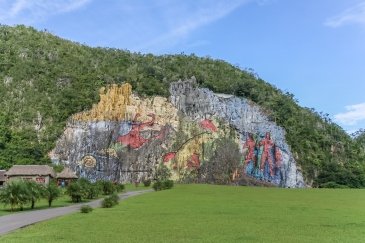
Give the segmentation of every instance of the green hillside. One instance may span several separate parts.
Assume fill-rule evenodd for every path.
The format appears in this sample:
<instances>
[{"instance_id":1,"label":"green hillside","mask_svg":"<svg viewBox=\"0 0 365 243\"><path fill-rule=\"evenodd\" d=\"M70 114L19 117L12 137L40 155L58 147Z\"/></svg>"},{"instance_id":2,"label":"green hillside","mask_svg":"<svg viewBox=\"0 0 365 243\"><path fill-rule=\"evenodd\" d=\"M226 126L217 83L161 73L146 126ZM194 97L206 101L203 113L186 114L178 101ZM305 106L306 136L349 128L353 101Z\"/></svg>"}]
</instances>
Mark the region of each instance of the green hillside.
<instances>
[{"instance_id":1,"label":"green hillside","mask_svg":"<svg viewBox=\"0 0 365 243\"><path fill-rule=\"evenodd\" d=\"M147 55L109 48L93 48L59 38L47 32L40 32L32 28L21 26L14 27L0 26L0 168L8 168L13 164L50 163L47 154L53 147L56 140L62 132L68 117L77 112L90 108L92 104L98 101L98 88L111 83L130 82L138 95L160 95L167 96L170 82L195 76L200 86L209 88L216 92L233 94L248 98L262 107L273 120L286 129L288 142L298 163L301 167L308 183L314 186L331 186L346 185L352 187L365 187L365 153L363 139L353 139L325 115L316 112L312 109L300 107L292 94L283 92L251 73L242 70L224 61L192 55L165 55L161 56Z\"/></svg>"}]
</instances>

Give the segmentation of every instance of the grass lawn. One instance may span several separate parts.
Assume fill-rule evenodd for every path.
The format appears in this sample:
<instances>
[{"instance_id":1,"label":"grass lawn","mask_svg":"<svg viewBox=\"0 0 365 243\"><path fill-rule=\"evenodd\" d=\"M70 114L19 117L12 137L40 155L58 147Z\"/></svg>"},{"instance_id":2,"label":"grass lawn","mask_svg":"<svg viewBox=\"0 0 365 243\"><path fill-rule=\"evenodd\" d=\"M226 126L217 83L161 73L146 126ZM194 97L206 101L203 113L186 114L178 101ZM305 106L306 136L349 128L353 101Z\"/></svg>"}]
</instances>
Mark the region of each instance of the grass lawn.
<instances>
[{"instance_id":1,"label":"grass lawn","mask_svg":"<svg viewBox=\"0 0 365 243\"><path fill-rule=\"evenodd\" d=\"M125 191L134 191L145 190L153 188L151 187L153 186L146 187L142 184L144 183L140 183L137 187L133 184L125 184ZM153 184L152 182L151 185Z\"/></svg>"},{"instance_id":2,"label":"grass lawn","mask_svg":"<svg viewBox=\"0 0 365 243\"><path fill-rule=\"evenodd\" d=\"M76 213L38 224L11 233L0 238L0 242L174 242L332 242L365 242L365 190L307 189L288 189L220 186L204 185L179 185L171 190L153 192L127 199L114 208L106 209L95 209L92 213L86 214Z\"/></svg>"}]
</instances>

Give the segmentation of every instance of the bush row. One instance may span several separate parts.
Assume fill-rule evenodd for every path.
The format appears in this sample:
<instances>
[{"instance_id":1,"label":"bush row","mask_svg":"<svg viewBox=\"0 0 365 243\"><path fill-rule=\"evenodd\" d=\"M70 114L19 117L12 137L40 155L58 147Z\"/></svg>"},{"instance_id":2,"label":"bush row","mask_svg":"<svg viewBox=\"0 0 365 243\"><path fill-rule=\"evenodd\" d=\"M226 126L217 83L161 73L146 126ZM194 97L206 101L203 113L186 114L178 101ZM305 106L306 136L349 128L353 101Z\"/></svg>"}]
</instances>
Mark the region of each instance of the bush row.
<instances>
[{"instance_id":1,"label":"bush row","mask_svg":"<svg viewBox=\"0 0 365 243\"><path fill-rule=\"evenodd\" d=\"M125 188L126 187L122 184L116 184L109 181L101 180L94 183L92 183L86 179L82 178L72 183L67 187L67 192L73 202L80 202L84 199L92 199L97 198L100 194L106 195L110 195L114 193L122 192Z\"/></svg>"},{"instance_id":2,"label":"bush row","mask_svg":"<svg viewBox=\"0 0 365 243\"><path fill-rule=\"evenodd\" d=\"M48 202L48 206L51 207L53 200L57 198L61 195L61 191L53 181L46 185L39 184L34 181L26 180L14 180L16 181L11 181L7 183L5 187L0 190L0 202L6 205L10 205L12 212L17 206L21 211L25 205L29 204L33 210L36 202L42 198L45 198Z\"/></svg>"}]
</instances>

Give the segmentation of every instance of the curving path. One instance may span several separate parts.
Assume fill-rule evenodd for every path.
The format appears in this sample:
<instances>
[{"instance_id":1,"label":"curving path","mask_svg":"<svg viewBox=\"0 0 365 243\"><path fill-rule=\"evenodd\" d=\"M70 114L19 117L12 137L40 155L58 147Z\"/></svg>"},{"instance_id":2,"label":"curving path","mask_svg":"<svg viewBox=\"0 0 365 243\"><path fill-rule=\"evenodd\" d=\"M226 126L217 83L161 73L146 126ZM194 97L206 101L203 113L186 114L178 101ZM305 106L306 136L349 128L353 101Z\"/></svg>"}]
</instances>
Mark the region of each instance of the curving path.
<instances>
[{"instance_id":1,"label":"curving path","mask_svg":"<svg viewBox=\"0 0 365 243\"><path fill-rule=\"evenodd\" d=\"M99 199L86 203L82 203L64 207L53 208L41 210L29 211L31 212L18 213L2 216L0 218L0 236L14 230L25 227L32 224L42 221L50 219L64 215L79 211L81 206L88 205L94 208L99 207L101 202L104 199ZM142 194L152 191L153 190L142 190L140 191L133 191L124 193L119 195L119 200L124 200L130 197L136 196Z\"/></svg>"}]
</instances>

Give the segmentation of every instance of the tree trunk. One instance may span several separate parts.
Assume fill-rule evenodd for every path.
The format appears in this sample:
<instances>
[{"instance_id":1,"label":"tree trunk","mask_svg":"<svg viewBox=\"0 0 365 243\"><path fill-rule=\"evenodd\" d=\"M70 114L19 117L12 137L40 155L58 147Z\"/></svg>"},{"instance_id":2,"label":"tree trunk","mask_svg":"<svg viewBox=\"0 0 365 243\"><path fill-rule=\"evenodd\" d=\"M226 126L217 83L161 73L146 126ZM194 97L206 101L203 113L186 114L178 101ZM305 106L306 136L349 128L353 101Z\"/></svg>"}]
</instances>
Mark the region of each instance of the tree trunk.
<instances>
[{"instance_id":1,"label":"tree trunk","mask_svg":"<svg viewBox=\"0 0 365 243\"><path fill-rule=\"evenodd\" d=\"M32 199L31 204L31 209L34 209L35 204L35 200Z\"/></svg>"},{"instance_id":2,"label":"tree trunk","mask_svg":"<svg viewBox=\"0 0 365 243\"><path fill-rule=\"evenodd\" d=\"M51 207L52 201L52 199L49 199L48 202L48 206Z\"/></svg>"}]
</instances>

